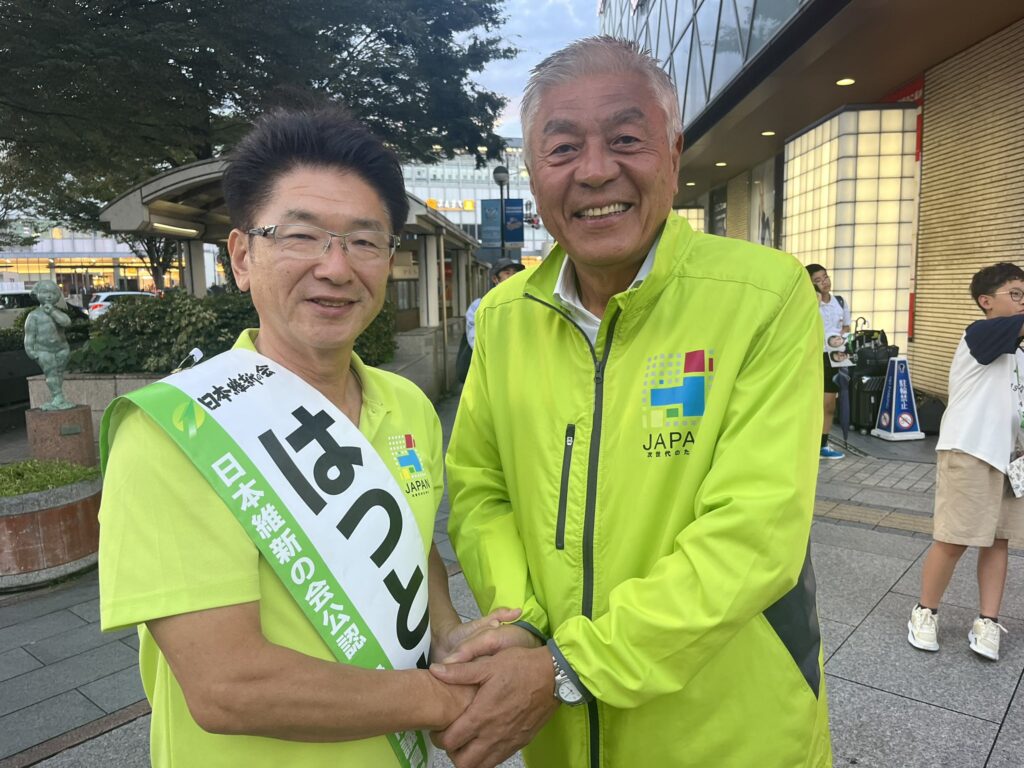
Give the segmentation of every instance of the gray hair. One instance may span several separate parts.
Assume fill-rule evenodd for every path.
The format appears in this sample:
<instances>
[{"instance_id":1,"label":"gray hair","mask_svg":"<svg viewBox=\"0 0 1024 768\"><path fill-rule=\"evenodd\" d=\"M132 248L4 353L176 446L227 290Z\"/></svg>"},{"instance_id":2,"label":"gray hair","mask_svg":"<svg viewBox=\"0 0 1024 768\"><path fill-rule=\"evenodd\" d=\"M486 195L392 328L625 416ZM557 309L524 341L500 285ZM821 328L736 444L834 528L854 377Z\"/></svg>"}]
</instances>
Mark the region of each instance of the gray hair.
<instances>
[{"instance_id":1,"label":"gray hair","mask_svg":"<svg viewBox=\"0 0 1024 768\"><path fill-rule=\"evenodd\" d=\"M635 42L606 35L581 39L550 55L533 68L521 102L520 113L523 136L523 154L528 166L532 160L529 142L530 130L544 92L549 88L570 82L580 77L596 74L636 74L644 77L667 116L666 130L670 144L683 132L676 88L669 76L646 51L641 50Z\"/></svg>"}]
</instances>

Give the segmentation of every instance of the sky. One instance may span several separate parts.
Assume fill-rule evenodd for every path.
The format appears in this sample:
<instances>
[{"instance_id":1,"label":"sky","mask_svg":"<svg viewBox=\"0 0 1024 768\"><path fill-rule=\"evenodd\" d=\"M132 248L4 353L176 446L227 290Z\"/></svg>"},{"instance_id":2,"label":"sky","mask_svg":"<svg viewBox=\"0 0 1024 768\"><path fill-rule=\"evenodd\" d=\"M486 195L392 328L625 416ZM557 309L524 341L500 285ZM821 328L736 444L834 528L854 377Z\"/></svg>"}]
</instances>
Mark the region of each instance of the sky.
<instances>
[{"instance_id":1,"label":"sky","mask_svg":"<svg viewBox=\"0 0 1024 768\"><path fill-rule=\"evenodd\" d=\"M509 18L499 33L511 44L520 49L518 57L512 60L494 62L474 78L480 85L510 99L495 132L506 137L522 137L522 132L518 116L519 99L528 78L530 69L546 56L574 40L598 33L597 0L505 0L505 15Z\"/></svg>"}]
</instances>

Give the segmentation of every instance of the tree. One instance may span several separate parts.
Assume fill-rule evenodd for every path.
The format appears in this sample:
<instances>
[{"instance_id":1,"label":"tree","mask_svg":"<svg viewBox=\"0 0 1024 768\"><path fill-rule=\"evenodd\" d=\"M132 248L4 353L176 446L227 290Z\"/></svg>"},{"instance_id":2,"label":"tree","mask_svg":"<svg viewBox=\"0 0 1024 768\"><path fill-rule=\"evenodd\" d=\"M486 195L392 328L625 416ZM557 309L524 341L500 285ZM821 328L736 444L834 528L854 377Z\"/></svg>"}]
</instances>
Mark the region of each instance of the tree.
<instances>
[{"instance_id":1,"label":"tree","mask_svg":"<svg viewBox=\"0 0 1024 768\"><path fill-rule=\"evenodd\" d=\"M498 0L377 0L373 2L297 0L0 0L0 143L0 188L18 189L22 210L82 230L99 229L98 210L118 195L151 176L186 163L217 157L237 141L254 117L269 107L307 105L330 98L345 104L407 159L429 161L461 151L474 152L479 162L498 155L502 141L491 130L505 100L466 79L490 62L516 53L494 33L503 21ZM153 257L169 250L152 244L132 243L133 250L144 254L159 285L165 263Z\"/></svg>"},{"instance_id":2,"label":"tree","mask_svg":"<svg viewBox=\"0 0 1024 768\"><path fill-rule=\"evenodd\" d=\"M34 245L37 239L34 234L20 231L15 220L15 216L18 206L16 192L5 181L2 173L0 173L0 248Z\"/></svg>"}]
</instances>

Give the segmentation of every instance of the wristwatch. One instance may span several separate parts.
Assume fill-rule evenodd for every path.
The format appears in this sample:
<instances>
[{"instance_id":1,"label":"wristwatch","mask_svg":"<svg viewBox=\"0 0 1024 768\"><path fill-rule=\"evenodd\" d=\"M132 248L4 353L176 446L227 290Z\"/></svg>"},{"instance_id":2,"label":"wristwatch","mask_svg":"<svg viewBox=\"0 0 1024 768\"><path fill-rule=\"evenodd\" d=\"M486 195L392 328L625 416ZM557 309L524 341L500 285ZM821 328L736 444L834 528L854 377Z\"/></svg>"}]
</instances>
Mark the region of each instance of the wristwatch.
<instances>
[{"instance_id":1,"label":"wristwatch","mask_svg":"<svg viewBox=\"0 0 1024 768\"><path fill-rule=\"evenodd\" d=\"M582 693L572 680L568 673L561 665L556 657L552 656L555 674L554 683L554 697L563 703L570 706L577 706L584 703L584 697Z\"/></svg>"}]
</instances>

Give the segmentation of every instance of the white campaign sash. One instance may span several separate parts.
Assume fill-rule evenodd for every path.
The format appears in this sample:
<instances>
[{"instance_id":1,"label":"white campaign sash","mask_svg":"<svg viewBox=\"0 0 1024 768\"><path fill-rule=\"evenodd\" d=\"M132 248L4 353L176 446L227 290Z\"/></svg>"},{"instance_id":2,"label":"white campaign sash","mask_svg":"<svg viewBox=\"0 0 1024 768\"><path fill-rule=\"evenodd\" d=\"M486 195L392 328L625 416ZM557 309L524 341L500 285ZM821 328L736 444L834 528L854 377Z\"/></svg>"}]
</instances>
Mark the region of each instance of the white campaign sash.
<instances>
[{"instance_id":1,"label":"white campaign sash","mask_svg":"<svg viewBox=\"0 0 1024 768\"><path fill-rule=\"evenodd\" d=\"M159 424L182 449L230 509L339 662L372 669L405 669L427 665L430 641L426 557L417 522L402 491L372 445L340 410L317 390L279 364L252 351L234 349L126 396ZM418 731L387 736L402 766L429 765L429 741ZM109 408L100 434L106 457Z\"/></svg>"}]
</instances>

